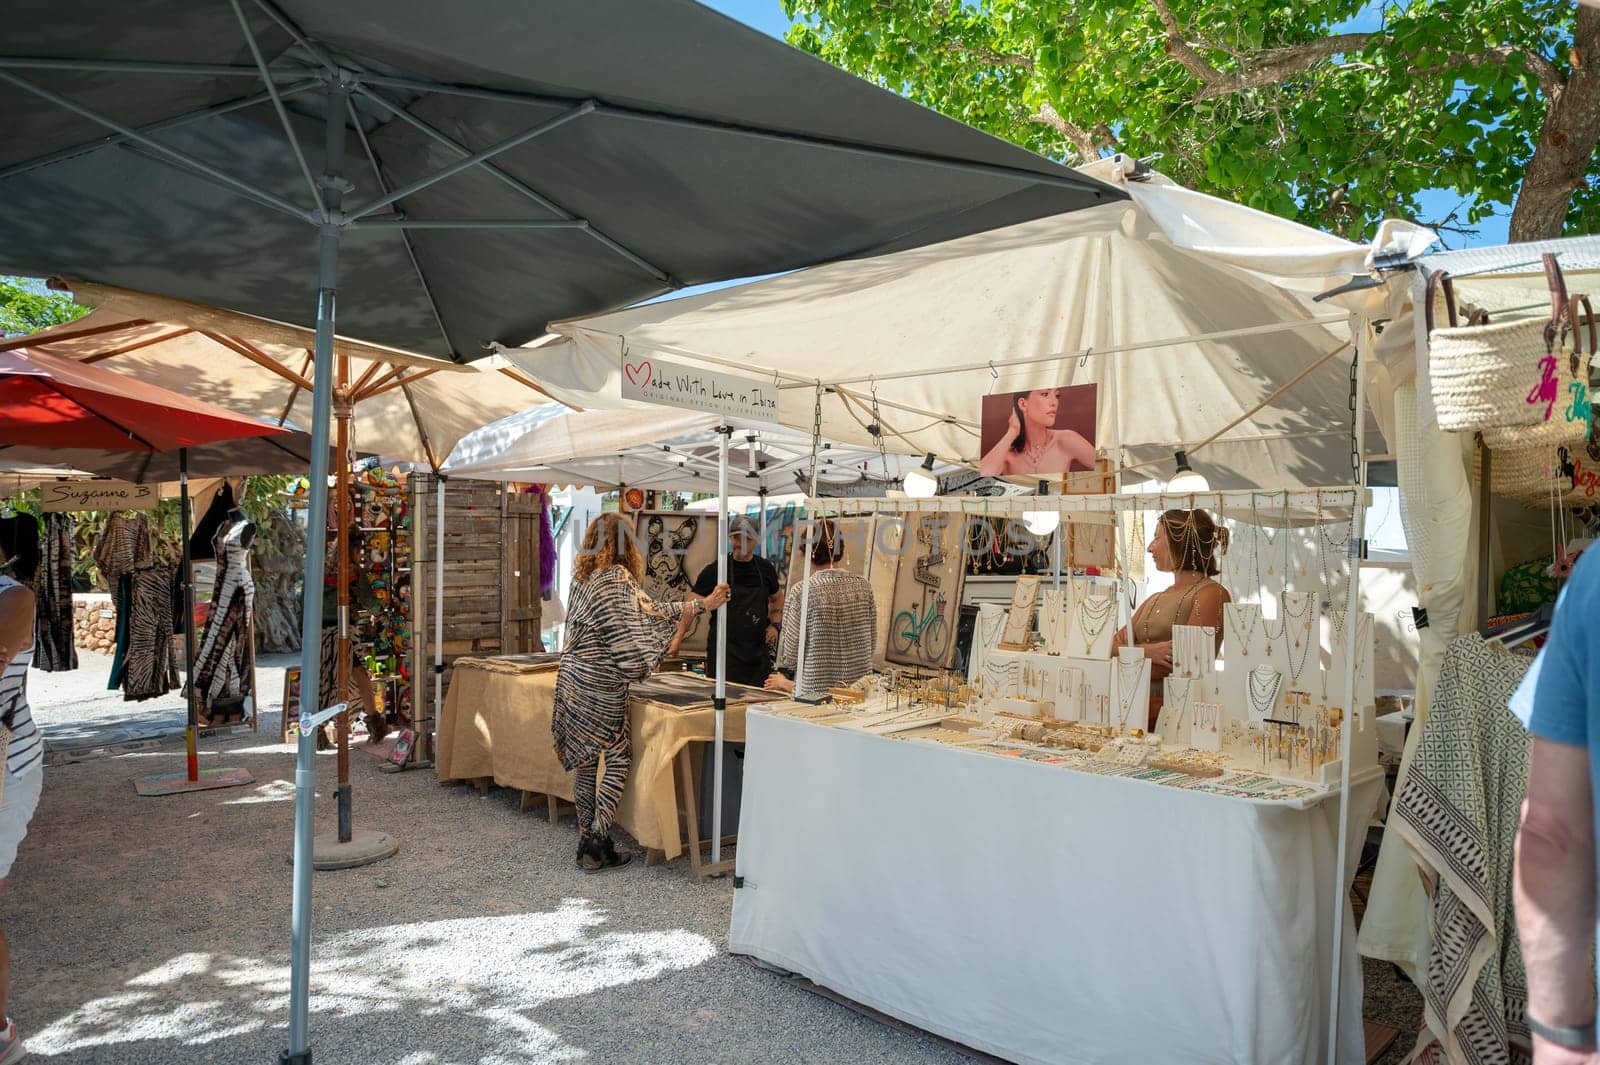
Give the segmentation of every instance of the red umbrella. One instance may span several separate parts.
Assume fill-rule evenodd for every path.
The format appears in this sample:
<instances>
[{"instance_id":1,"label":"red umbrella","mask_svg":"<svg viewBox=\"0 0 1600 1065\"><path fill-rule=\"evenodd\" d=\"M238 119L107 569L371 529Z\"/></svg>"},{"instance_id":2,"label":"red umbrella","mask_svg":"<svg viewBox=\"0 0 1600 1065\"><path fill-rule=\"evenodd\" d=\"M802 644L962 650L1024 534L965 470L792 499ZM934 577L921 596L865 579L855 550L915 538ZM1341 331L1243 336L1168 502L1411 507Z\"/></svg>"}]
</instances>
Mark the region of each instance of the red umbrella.
<instances>
[{"instance_id":1,"label":"red umbrella","mask_svg":"<svg viewBox=\"0 0 1600 1065\"><path fill-rule=\"evenodd\" d=\"M195 649L189 549L188 448L228 440L285 434L289 430L99 367L32 348L0 351L0 445L152 452L178 451L181 489L182 565L185 610L188 782L198 783L197 710L193 676Z\"/></svg>"},{"instance_id":2,"label":"red umbrella","mask_svg":"<svg viewBox=\"0 0 1600 1065\"><path fill-rule=\"evenodd\" d=\"M0 351L0 444L135 451L169 451L225 440L281 434L288 430L121 374L33 348Z\"/></svg>"}]
</instances>

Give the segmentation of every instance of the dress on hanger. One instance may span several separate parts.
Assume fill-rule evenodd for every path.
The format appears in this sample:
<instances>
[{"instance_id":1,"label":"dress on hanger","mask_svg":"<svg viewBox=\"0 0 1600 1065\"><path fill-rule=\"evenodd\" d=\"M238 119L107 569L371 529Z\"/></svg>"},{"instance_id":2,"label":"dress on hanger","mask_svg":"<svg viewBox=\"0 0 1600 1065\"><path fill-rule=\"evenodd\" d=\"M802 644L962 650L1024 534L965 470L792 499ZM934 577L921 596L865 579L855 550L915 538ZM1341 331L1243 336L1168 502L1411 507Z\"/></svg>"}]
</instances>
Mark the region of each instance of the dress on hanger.
<instances>
[{"instance_id":1,"label":"dress on hanger","mask_svg":"<svg viewBox=\"0 0 1600 1065\"><path fill-rule=\"evenodd\" d=\"M209 612L200 648L197 654L194 673L198 693L207 706L224 699L236 699L250 694L248 674L249 652L249 619L253 616L254 585L244 533L253 527L248 521L240 520L217 528L212 545L217 564Z\"/></svg>"},{"instance_id":2,"label":"dress on hanger","mask_svg":"<svg viewBox=\"0 0 1600 1065\"><path fill-rule=\"evenodd\" d=\"M159 696L177 687L179 681L171 646L174 630L171 566L157 566L146 514L112 513L94 551L96 562L117 600L116 652L108 688L122 687L126 701L139 701Z\"/></svg>"},{"instance_id":3,"label":"dress on hanger","mask_svg":"<svg viewBox=\"0 0 1600 1065\"><path fill-rule=\"evenodd\" d=\"M78 662L73 636L72 568L73 564L73 517L66 513L48 513L44 517L40 564L35 583L37 610L33 666L45 672L76 670Z\"/></svg>"}]
</instances>

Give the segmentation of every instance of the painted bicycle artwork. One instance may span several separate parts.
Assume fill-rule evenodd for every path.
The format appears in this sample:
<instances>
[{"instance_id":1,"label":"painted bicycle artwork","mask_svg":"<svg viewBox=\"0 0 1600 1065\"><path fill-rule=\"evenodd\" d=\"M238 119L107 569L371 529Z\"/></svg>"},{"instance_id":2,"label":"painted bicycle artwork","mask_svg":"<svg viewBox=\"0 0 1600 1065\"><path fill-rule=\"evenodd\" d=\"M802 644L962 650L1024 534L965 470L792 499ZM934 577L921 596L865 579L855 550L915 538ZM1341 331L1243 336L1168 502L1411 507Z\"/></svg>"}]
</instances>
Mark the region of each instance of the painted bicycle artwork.
<instances>
[{"instance_id":1,"label":"painted bicycle artwork","mask_svg":"<svg viewBox=\"0 0 1600 1065\"><path fill-rule=\"evenodd\" d=\"M899 553L890 602L897 608L888 622L884 659L894 664L927 668L949 668L955 656L957 623L965 568L962 562L962 517L956 513L922 513L907 518L905 542L908 549Z\"/></svg>"}]
</instances>

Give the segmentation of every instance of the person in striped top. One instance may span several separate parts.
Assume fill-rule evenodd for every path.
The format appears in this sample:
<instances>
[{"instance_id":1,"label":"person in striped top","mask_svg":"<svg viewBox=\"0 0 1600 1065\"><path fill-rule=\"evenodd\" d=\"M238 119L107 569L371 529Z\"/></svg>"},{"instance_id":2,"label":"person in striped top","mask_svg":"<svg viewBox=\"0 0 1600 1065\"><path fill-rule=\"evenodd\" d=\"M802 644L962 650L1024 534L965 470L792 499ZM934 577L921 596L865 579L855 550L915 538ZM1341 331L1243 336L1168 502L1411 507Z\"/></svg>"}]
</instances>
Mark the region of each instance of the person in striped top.
<instances>
[{"instance_id":1,"label":"person in striped top","mask_svg":"<svg viewBox=\"0 0 1600 1065\"><path fill-rule=\"evenodd\" d=\"M42 782L43 740L32 719L26 696L26 678L34 646L35 596L24 582L32 579L39 563L37 527L31 516L5 525L0 531L0 554L5 558L0 570L0 743L4 749L4 779L0 797L0 890L4 885L39 799ZM25 1053L20 1036L7 1011L9 991L9 950L3 931L0 927L0 1018L4 1018L4 1029L0 1031L0 1065L21 1060Z\"/></svg>"}]
</instances>

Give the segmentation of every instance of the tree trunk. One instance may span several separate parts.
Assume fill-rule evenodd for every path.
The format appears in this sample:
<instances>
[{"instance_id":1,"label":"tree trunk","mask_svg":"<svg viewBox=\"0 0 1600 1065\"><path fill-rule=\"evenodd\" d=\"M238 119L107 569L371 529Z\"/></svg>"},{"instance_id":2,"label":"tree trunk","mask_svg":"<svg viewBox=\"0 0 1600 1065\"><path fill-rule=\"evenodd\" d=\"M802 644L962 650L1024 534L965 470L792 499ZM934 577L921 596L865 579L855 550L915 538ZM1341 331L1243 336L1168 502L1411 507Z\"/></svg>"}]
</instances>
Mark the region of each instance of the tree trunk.
<instances>
[{"instance_id":1,"label":"tree trunk","mask_svg":"<svg viewBox=\"0 0 1600 1065\"><path fill-rule=\"evenodd\" d=\"M1529 162L1513 209L1508 240L1515 242L1560 237L1573 192L1584 185L1587 169L1600 138L1600 10L1585 5L1578 7L1574 43L1577 59L1565 86L1550 100L1533 156Z\"/></svg>"}]
</instances>

